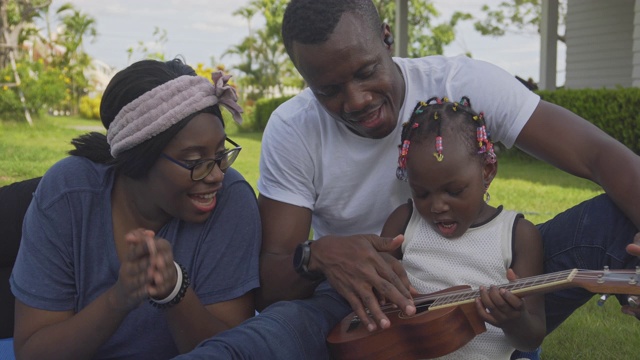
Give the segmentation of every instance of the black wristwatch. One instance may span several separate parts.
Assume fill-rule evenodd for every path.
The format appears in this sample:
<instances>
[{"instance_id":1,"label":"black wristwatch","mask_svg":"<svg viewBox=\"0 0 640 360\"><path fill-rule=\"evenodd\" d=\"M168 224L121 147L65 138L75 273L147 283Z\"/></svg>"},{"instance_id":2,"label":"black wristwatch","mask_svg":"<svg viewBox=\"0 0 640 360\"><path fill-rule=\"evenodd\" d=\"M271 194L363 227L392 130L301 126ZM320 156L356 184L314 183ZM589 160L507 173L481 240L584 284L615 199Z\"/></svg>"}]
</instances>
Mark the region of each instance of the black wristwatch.
<instances>
[{"instance_id":1,"label":"black wristwatch","mask_svg":"<svg viewBox=\"0 0 640 360\"><path fill-rule=\"evenodd\" d=\"M298 274L304 278L309 280L316 281L324 280L326 278L322 272L317 272L309 271L308 266L310 261L311 255L311 249L310 245L314 242L312 240L308 240L303 243L298 245L296 248L293 259L293 265L295 270Z\"/></svg>"}]
</instances>

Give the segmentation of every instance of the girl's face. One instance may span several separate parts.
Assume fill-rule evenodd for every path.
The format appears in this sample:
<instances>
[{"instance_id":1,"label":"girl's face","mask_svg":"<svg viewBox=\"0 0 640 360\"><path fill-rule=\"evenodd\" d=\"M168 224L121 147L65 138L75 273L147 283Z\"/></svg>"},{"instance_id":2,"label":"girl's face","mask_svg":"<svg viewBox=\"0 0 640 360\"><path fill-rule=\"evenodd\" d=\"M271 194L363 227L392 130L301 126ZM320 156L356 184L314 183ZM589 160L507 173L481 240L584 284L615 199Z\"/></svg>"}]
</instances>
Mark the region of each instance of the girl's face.
<instances>
[{"instance_id":1,"label":"girl's face","mask_svg":"<svg viewBox=\"0 0 640 360\"><path fill-rule=\"evenodd\" d=\"M217 200L216 196L218 191L221 190L224 174L216 164L211 171L204 179L197 181L191 179L190 171L160 156L149 172L146 185L150 193L150 198L161 212L188 222L204 222L215 208ZM186 165L190 165L198 160L215 158L224 152L226 135L220 119L210 113L203 113L196 116L174 137L164 150L164 154Z\"/></svg>"},{"instance_id":2,"label":"girl's face","mask_svg":"<svg viewBox=\"0 0 640 360\"><path fill-rule=\"evenodd\" d=\"M479 156L472 153L467 144L460 140L460 135L445 133L443 137L443 161L438 162L434 155L435 149L435 136L430 136L424 141L412 141L407 158L407 174L415 205L421 216L438 232L443 236L449 238L456 238L461 236L474 224L480 223L488 219L492 213L491 208L484 202L485 185L490 183L497 171L497 164L483 164Z\"/></svg>"}]
</instances>

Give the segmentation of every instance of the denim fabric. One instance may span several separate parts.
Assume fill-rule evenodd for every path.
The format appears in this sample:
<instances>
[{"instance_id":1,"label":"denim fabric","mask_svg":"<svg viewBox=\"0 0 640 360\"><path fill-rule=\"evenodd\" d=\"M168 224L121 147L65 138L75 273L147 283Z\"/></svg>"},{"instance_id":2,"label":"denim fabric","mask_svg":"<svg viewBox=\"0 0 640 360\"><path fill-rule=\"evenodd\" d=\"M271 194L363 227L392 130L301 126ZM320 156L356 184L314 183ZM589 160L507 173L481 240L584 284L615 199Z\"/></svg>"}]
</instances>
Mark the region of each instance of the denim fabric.
<instances>
[{"instance_id":1,"label":"denim fabric","mask_svg":"<svg viewBox=\"0 0 640 360\"><path fill-rule=\"evenodd\" d=\"M531 352L522 352L518 350L514 351L511 356L509 360L540 360L541 348L539 348Z\"/></svg>"},{"instance_id":2,"label":"denim fabric","mask_svg":"<svg viewBox=\"0 0 640 360\"><path fill-rule=\"evenodd\" d=\"M545 263L544 268L545 274L573 268L596 270L602 270L606 265L611 269L622 269L633 268L640 264L639 258L628 254L625 249L626 245L632 242L634 236L638 231L634 224L623 214L607 195L603 194L580 204L564 212L547 222L538 226L543 238ZM552 332L556 328L579 307L592 298L593 294L581 288L573 288L546 294L545 301L547 333ZM618 296L621 305L626 305L625 295Z\"/></svg>"},{"instance_id":3,"label":"denim fabric","mask_svg":"<svg viewBox=\"0 0 640 360\"><path fill-rule=\"evenodd\" d=\"M13 346L13 338L6 338L4 339L0 339L0 360L15 360L15 356Z\"/></svg>"},{"instance_id":4,"label":"denim fabric","mask_svg":"<svg viewBox=\"0 0 640 360\"><path fill-rule=\"evenodd\" d=\"M202 342L197 348L190 352L174 358L182 360L191 359L236 359L321 360L328 359L329 355L326 343L326 337L331 329L343 318L351 312L350 305L334 290L325 282L316 289L313 297L304 300L284 301L273 304L255 317L248 320L236 328L229 330Z\"/></svg>"}]
</instances>

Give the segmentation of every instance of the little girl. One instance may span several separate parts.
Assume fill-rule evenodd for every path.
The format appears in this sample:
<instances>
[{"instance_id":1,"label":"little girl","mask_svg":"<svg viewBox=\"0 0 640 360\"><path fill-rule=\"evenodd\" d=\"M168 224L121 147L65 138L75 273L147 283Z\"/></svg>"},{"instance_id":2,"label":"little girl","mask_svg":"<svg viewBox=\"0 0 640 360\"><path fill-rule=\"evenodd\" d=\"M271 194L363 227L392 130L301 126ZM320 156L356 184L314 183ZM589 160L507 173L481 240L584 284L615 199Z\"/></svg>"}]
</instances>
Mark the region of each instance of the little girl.
<instances>
[{"instance_id":1,"label":"little girl","mask_svg":"<svg viewBox=\"0 0 640 360\"><path fill-rule=\"evenodd\" d=\"M397 256L401 259L412 285L419 293L426 294L458 285L469 285L480 290L480 296L475 303L480 317L487 323L487 331L477 336L463 347L444 357L454 359L508 359L515 348L526 351L535 350L542 342L546 331L543 295L536 295L520 298L506 290L487 285L502 284L520 277L536 276L543 272L543 257L541 236L535 226L517 213L488 205L489 197L488 189L497 172L497 162L492 143L486 130L483 113L478 114L471 109L469 99L465 97L459 103L436 98L418 104L402 133L397 177L410 183L413 199L396 209L387 220L381 236L394 236L402 232L406 238Z\"/></svg>"}]
</instances>

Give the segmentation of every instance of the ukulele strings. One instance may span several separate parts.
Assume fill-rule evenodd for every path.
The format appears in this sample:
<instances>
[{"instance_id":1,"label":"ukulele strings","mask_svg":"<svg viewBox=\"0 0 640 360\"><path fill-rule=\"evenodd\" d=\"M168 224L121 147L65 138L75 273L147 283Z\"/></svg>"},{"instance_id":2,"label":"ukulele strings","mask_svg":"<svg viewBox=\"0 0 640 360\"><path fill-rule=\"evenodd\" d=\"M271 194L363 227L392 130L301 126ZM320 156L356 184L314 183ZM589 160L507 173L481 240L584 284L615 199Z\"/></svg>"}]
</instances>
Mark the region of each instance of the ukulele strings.
<instances>
[{"instance_id":1,"label":"ukulele strings","mask_svg":"<svg viewBox=\"0 0 640 360\"><path fill-rule=\"evenodd\" d=\"M436 294L428 294L419 296L414 298L414 302L417 310L422 308L431 306L434 302L439 300L447 303L447 300L456 300L451 302L459 301L463 299L472 299L479 296L479 290L465 289ZM552 279L555 281L565 279L573 270L573 269L550 274L544 274L522 279L519 279L507 284L500 285L499 287L509 289L531 286L527 284L546 283ZM394 312L399 310L395 304L387 304L380 307L384 313Z\"/></svg>"},{"instance_id":2,"label":"ukulele strings","mask_svg":"<svg viewBox=\"0 0 640 360\"><path fill-rule=\"evenodd\" d=\"M478 289L462 289L460 290L452 291L439 294L431 294L420 296L413 299L417 310L434 305L434 303L442 304L446 304L469 300L479 297L480 293ZM544 284L561 280L565 280L574 270L573 269L550 274L543 274L518 280L498 286L507 290L520 289L518 288L529 287L538 284Z\"/></svg>"},{"instance_id":3,"label":"ukulele strings","mask_svg":"<svg viewBox=\"0 0 640 360\"><path fill-rule=\"evenodd\" d=\"M570 269L549 274L542 274L517 280L497 286L509 290L515 290L562 281L569 282L573 280L583 279L590 280L603 276L608 271ZM437 294L428 294L419 296L414 298L414 302L417 310L434 305L435 301L439 304L447 304L477 298L480 293L478 289L467 289L469 288ZM380 307L384 313L389 313L399 311L398 307L394 304L386 304ZM633 270L611 270L610 273L618 273L628 275L638 274Z\"/></svg>"}]
</instances>

